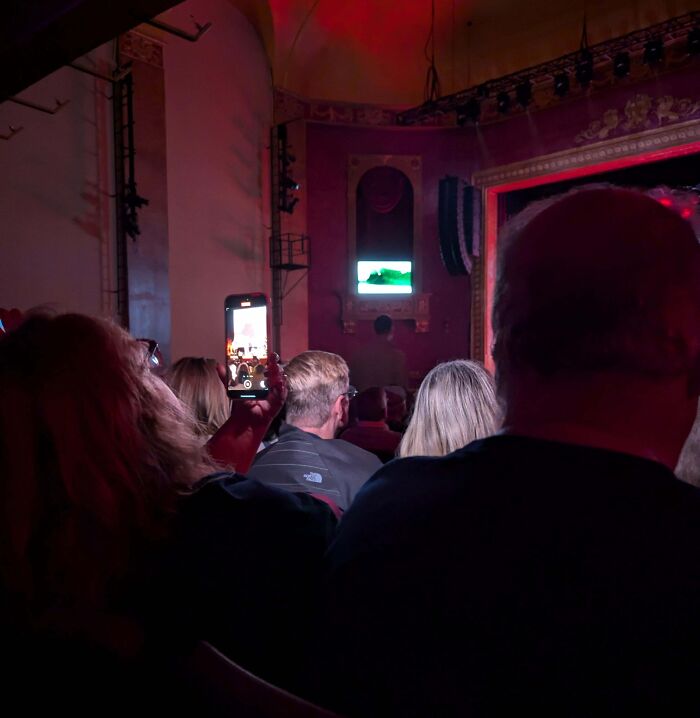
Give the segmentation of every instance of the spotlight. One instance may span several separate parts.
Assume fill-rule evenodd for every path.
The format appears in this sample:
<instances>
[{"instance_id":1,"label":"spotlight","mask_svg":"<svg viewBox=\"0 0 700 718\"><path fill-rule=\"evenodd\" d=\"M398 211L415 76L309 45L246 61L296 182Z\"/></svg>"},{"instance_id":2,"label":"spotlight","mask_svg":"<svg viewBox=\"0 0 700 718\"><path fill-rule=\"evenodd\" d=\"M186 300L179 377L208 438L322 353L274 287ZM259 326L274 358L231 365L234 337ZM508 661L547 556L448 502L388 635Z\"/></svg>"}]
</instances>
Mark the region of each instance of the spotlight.
<instances>
[{"instance_id":1,"label":"spotlight","mask_svg":"<svg viewBox=\"0 0 700 718\"><path fill-rule=\"evenodd\" d=\"M500 92L497 96L496 101L498 112L502 114L505 114L509 111L511 103L511 98L507 92Z\"/></svg>"},{"instance_id":2,"label":"spotlight","mask_svg":"<svg viewBox=\"0 0 700 718\"><path fill-rule=\"evenodd\" d=\"M281 203L279 209L284 212L292 214L296 205L299 201L298 197L289 198Z\"/></svg>"},{"instance_id":3,"label":"spotlight","mask_svg":"<svg viewBox=\"0 0 700 718\"><path fill-rule=\"evenodd\" d=\"M628 52L620 52L614 57L613 64L613 72L616 77L622 78L628 75L630 71L630 57Z\"/></svg>"},{"instance_id":4,"label":"spotlight","mask_svg":"<svg viewBox=\"0 0 700 718\"><path fill-rule=\"evenodd\" d=\"M689 31L687 44L688 48L688 53L691 55L696 55L700 54L700 27L695 27Z\"/></svg>"},{"instance_id":5,"label":"spotlight","mask_svg":"<svg viewBox=\"0 0 700 718\"><path fill-rule=\"evenodd\" d=\"M554 81L554 92L557 96L561 98L565 97L568 93L570 88L570 82L568 74L565 72L555 76Z\"/></svg>"},{"instance_id":6,"label":"spotlight","mask_svg":"<svg viewBox=\"0 0 700 718\"><path fill-rule=\"evenodd\" d=\"M663 61L664 51L663 42L661 38L650 39L644 46L643 57L643 62L649 65L657 65Z\"/></svg>"},{"instance_id":7,"label":"spotlight","mask_svg":"<svg viewBox=\"0 0 700 718\"><path fill-rule=\"evenodd\" d=\"M281 177L280 182L282 186L290 190L295 191L300 190L300 185L297 181L290 177L286 175Z\"/></svg>"},{"instance_id":8,"label":"spotlight","mask_svg":"<svg viewBox=\"0 0 700 718\"><path fill-rule=\"evenodd\" d=\"M524 108L525 108L529 105L532 98L532 86L530 81L526 80L515 87L515 94L517 102Z\"/></svg>"},{"instance_id":9,"label":"spotlight","mask_svg":"<svg viewBox=\"0 0 700 718\"><path fill-rule=\"evenodd\" d=\"M478 121L480 114L480 103L475 97L471 97L467 102L456 107L456 117L457 125L461 127L465 125L469 122L475 123Z\"/></svg>"},{"instance_id":10,"label":"spotlight","mask_svg":"<svg viewBox=\"0 0 700 718\"><path fill-rule=\"evenodd\" d=\"M575 73L577 81L581 87L586 88L591 83L593 75L593 56L589 49L582 49L579 54L576 64Z\"/></svg>"}]
</instances>

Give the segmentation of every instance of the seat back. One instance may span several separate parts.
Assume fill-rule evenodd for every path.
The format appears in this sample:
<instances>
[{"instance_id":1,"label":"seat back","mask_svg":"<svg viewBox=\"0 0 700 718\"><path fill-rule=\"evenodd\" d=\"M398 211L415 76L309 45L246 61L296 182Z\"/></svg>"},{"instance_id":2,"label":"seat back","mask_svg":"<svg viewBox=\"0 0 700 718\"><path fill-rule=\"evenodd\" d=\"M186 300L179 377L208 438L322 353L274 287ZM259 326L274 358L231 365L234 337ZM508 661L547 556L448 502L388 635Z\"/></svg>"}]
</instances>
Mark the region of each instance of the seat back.
<instances>
[{"instance_id":1,"label":"seat back","mask_svg":"<svg viewBox=\"0 0 700 718\"><path fill-rule=\"evenodd\" d=\"M333 714L319 707L270 684L239 666L206 642L200 642L186 667L185 675L197 706L199 715L216 716L225 716L229 718L278 718L282 716L286 718L339 718Z\"/></svg>"}]
</instances>

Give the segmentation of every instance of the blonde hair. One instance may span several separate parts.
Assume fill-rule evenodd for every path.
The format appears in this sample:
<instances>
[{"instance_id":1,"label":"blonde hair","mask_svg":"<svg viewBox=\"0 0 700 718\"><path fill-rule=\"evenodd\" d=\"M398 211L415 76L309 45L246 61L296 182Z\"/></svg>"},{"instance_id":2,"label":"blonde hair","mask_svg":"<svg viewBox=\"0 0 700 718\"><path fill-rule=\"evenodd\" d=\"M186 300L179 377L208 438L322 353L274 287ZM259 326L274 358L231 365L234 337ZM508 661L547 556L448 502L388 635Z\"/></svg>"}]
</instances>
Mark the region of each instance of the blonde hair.
<instances>
[{"instance_id":1,"label":"blonde hair","mask_svg":"<svg viewBox=\"0 0 700 718\"><path fill-rule=\"evenodd\" d=\"M499 412L494 380L488 372L478 363L466 360L455 360L439 364L430 371L423 381L418 391L412 416L398 449L398 456L403 457L419 455L428 456L441 456L452 452L477 439L490 435L496 431L499 421Z\"/></svg>"},{"instance_id":2,"label":"blonde hair","mask_svg":"<svg viewBox=\"0 0 700 718\"><path fill-rule=\"evenodd\" d=\"M348 391L349 383L349 368L344 359L336 354L323 351L306 351L294 357L284 368L288 383L289 391L286 406L286 420L289 424L296 425L304 424L310 427L317 428L323 425L330 416L332 406L337 397Z\"/></svg>"},{"instance_id":3,"label":"blonde hair","mask_svg":"<svg viewBox=\"0 0 700 718\"><path fill-rule=\"evenodd\" d=\"M196 423L196 430L199 436L207 438L214 434L229 417L230 407L225 388L216 370L216 361L212 359L189 357L183 357L172 366L167 375L167 382L175 394L190 411Z\"/></svg>"}]
</instances>

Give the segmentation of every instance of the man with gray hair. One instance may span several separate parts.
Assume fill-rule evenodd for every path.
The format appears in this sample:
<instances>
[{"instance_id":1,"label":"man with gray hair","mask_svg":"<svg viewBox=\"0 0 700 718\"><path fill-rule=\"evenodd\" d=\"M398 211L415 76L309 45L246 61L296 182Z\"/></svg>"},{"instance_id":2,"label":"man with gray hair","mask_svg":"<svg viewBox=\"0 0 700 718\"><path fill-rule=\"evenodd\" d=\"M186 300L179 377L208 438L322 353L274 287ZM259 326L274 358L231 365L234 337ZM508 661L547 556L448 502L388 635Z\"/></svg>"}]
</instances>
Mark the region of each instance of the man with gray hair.
<instances>
[{"instance_id":1,"label":"man with gray hair","mask_svg":"<svg viewBox=\"0 0 700 718\"><path fill-rule=\"evenodd\" d=\"M502 235L493 318L498 389L505 408L504 431L440 458L412 458L392 462L373 477L344 518L329 553L320 698L342 715L372 717L539 715L560 716L700 715L700 490L677 479L672 472L696 414L700 385L700 247L689 224L675 212L643 194L614 188L586 188L528 210Z\"/></svg>"},{"instance_id":2,"label":"man with gray hair","mask_svg":"<svg viewBox=\"0 0 700 718\"><path fill-rule=\"evenodd\" d=\"M286 421L280 429L279 440L258 455L247 475L263 483L292 491L310 493L330 500L343 510L347 509L360 488L382 464L376 456L335 436L347 422L349 402L355 392L349 385L349 369L343 358L336 354L322 351L307 351L293 358L284 368L289 390L286 405Z\"/></svg>"}]
</instances>

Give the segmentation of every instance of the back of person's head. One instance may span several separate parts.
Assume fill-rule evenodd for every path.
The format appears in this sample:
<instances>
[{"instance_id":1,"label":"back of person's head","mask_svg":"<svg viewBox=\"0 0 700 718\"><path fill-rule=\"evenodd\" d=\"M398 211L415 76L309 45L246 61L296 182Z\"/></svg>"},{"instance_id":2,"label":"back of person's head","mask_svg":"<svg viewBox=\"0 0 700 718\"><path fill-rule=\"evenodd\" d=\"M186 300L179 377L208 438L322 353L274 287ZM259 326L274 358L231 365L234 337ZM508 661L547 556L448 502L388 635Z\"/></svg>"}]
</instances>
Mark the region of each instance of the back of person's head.
<instances>
[{"instance_id":1,"label":"back of person's head","mask_svg":"<svg viewBox=\"0 0 700 718\"><path fill-rule=\"evenodd\" d=\"M700 406L699 406L695 421L682 449L675 470L676 475L684 481L695 486L700 487Z\"/></svg>"},{"instance_id":2,"label":"back of person's head","mask_svg":"<svg viewBox=\"0 0 700 718\"><path fill-rule=\"evenodd\" d=\"M379 315L374 321L374 330L376 334L381 336L390 334L392 330L393 326L393 322L391 318L387 315Z\"/></svg>"},{"instance_id":3,"label":"back of person's head","mask_svg":"<svg viewBox=\"0 0 700 718\"><path fill-rule=\"evenodd\" d=\"M213 359L183 357L176 362L167 373L167 382L175 394L190 411L196 422L197 433L204 438L214 434L229 416L229 402L226 391L217 371L217 362Z\"/></svg>"},{"instance_id":4,"label":"back of person's head","mask_svg":"<svg viewBox=\"0 0 700 718\"><path fill-rule=\"evenodd\" d=\"M379 387L371 387L359 393L355 400L357 405L357 418L361 421L384 421L387 417L387 398L385 390Z\"/></svg>"},{"instance_id":5,"label":"back of person's head","mask_svg":"<svg viewBox=\"0 0 700 718\"><path fill-rule=\"evenodd\" d=\"M180 494L210 470L188 415L164 382L149 371L145 347L112 323L75 314L58 316L31 316L15 331L0 338L0 575L3 588L16 598L26 612L22 620L31 621L34 609L50 613L58 604L80 608L101 603L113 582L129 570L129 561L143 541L162 536Z\"/></svg>"},{"instance_id":6,"label":"back of person's head","mask_svg":"<svg viewBox=\"0 0 700 718\"><path fill-rule=\"evenodd\" d=\"M344 359L336 354L323 351L307 351L298 355L288 362L284 368L289 390L286 405L286 421L292 425L314 427L319 428L330 418L332 407L337 398L349 390L349 369Z\"/></svg>"},{"instance_id":7,"label":"back of person's head","mask_svg":"<svg viewBox=\"0 0 700 718\"><path fill-rule=\"evenodd\" d=\"M430 371L423 381L417 393L412 415L397 454L402 457L419 455L428 456L441 456L452 452L477 439L483 438L495 432L498 428L499 412L494 382L489 373L478 363L467 360L456 360L439 364Z\"/></svg>"},{"instance_id":8,"label":"back of person's head","mask_svg":"<svg viewBox=\"0 0 700 718\"><path fill-rule=\"evenodd\" d=\"M603 372L665 378L689 370L697 360L700 340L700 249L690 225L672 210L639 192L607 187L590 187L575 190L562 197L533 204L508 224L501 238L493 314L494 348L499 390L508 400L524 377L543 384L564 376L579 382Z\"/></svg>"}]
</instances>

